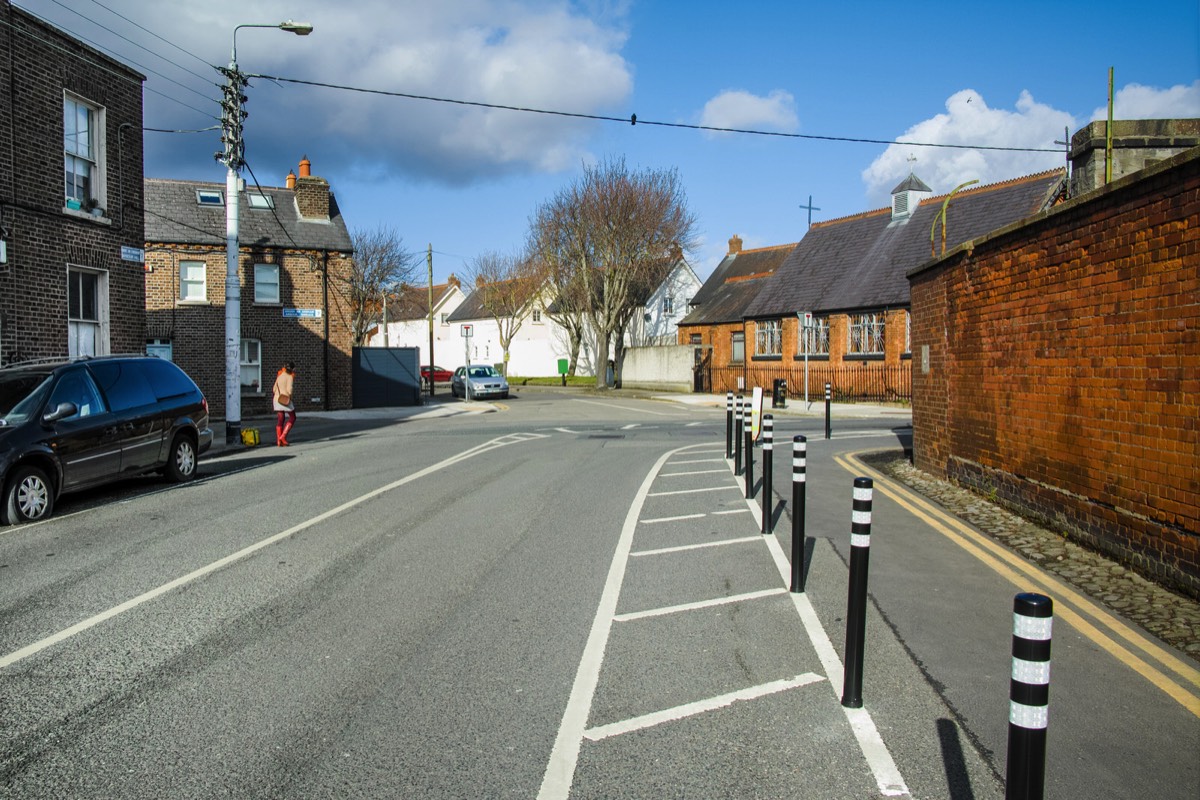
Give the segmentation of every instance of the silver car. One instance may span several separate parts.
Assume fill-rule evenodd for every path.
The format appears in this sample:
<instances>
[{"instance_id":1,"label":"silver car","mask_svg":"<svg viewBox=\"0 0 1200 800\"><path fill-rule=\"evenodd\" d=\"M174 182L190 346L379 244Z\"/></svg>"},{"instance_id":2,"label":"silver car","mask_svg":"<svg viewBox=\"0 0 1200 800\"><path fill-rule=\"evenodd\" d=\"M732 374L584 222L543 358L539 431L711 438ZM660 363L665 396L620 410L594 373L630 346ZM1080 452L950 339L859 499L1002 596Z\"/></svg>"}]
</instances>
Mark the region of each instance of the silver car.
<instances>
[{"instance_id":1,"label":"silver car","mask_svg":"<svg viewBox=\"0 0 1200 800\"><path fill-rule=\"evenodd\" d=\"M472 365L468 367L457 367L450 381L452 395L456 397L463 397L465 381L469 386L469 399L505 398L509 397L509 386L504 376L493 367L486 365Z\"/></svg>"}]
</instances>

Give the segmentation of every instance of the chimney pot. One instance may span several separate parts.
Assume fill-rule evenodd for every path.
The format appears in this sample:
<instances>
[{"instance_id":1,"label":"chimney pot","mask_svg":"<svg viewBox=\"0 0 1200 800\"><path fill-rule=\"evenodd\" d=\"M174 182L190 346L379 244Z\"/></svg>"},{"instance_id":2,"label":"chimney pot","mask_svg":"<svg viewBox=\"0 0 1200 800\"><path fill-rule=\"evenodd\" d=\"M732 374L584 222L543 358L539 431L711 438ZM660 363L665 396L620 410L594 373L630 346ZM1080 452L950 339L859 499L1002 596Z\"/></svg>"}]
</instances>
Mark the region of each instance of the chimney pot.
<instances>
[{"instance_id":1,"label":"chimney pot","mask_svg":"<svg viewBox=\"0 0 1200 800\"><path fill-rule=\"evenodd\" d=\"M306 177L310 176L311 166L311 162L308 160L306 155L304 155L299 163L299 177Z\"/></svg>"},{"instance_id":2,"label":"chimney pot","mask_svg":"<svg viewBox=\"0 0 1200 800\"><path fill-rule=\"evenodd\" d=\"M741 252L743 240L735 233L729 240L729 255L735 255Z\"/></svg>"},{"instance_id":3,"label":"chimney pot","mask_svg":"<svg viewBox=\"0 0 1200 800\"><path fill-rule=\"evenodd\" d=\"M296 176L294 172L290 170L286 178L286 188L294 190L296 183Z\"/></svg>"}]
</instances>

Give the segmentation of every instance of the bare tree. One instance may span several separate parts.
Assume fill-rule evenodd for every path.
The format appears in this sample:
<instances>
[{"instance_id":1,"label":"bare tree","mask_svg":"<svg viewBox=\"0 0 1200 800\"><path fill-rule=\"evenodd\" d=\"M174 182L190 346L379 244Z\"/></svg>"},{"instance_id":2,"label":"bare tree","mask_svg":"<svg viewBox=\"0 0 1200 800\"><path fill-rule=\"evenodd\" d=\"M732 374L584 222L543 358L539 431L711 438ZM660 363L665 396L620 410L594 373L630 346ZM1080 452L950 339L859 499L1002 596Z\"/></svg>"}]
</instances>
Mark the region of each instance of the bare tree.
<instances>
[{"instance_id":1,"label":"bare tree","mask_svg":"<svg viewBox=\"0 0 1200 800\"><path fill-rule=\"evenodd\" d=\"M567 335L568 374L574 376L578 370L580 350L585 336L591 292L586 272L589 268L583 229L576 219L577 206L556 199L539 207L531 219L527 248L536 257L552 299L547 309L547 315L562 328Z\"/></svg>"},{"instance_id":2,"label":"bare tree","mask_svg":"<svg viewBox=\"0 0 1200 800\"><path fill-rule=\"evenodd\" d=\"M685 195L677 170L630 170L622 158L584 167L584 175L539 208L530 227L539 257L565 271L556 281L556 287L570 287L570 296L582 300L582 312L595 330L597 350L597 386L604 386L610 343L617 340L619 350L629 321L650 291L667 277L674 262L671 256L693 247L695 217L687 208Z\"/></svg>"},{"instance_id":3,"label":"bare tree","mask_svg":"<svg viewBox=\"0 0 1200 800\"><path fill-rule=\"evenodd\" d=\"M488 252L474 258L467 266L467 277L474 285L472 295L482 311L496 322L500 346L503 352L504 374L508 374L509 353L511 342L531 310L531 305L543 289L543 281L535 260L524 254L516 255Z\"/></svg>"},{"instance_id":4,"label":"bare tree","mask_svg":"<svg viewBox=\"0 0 1200 800\"><path fill-rule=\"evenodd\" d=\"M397 290L402 283L413 281L418 265L418 254L405 248L401 237L391 228L381 226L373 230L356 230L350 233L354 252L350 271L335 283L335 289L349 307L348 321L354 346L362 346L368 331L379 317L385 294Z\"/></svg>"}]
</instances>

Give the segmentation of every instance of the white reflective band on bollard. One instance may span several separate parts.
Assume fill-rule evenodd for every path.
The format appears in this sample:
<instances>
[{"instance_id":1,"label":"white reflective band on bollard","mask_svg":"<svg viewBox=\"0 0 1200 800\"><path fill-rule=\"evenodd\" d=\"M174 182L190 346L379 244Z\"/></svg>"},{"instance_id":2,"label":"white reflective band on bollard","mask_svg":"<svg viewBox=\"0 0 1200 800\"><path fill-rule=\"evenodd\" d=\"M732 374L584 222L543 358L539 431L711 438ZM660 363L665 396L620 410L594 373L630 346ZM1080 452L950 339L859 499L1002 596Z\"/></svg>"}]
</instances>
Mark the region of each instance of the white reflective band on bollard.
<instances>
[{"instance_id":1,"label":"white reflective band on bollard","mask_svg":"<svg viewBox=\"0 0 1200 800\"><path fill-rule=\"evenodd\" d=\"M851 533L851 547L861 547L866 548L870 546L870 536L863 534L855 534Z\"/></svg>"},{"instance_id":2,"label":"white reflective band on bollard","mask_svg":"<svg viewBox=\"0 0 1200 800\"><path fill-rule=\"evenodd\" d=\"M872 500L872 488L856 487L853 490L853 500Z\"/></svg>"},{"instance_id":3,"label":"white reflective band on bollard","mask_svg":"<svg viewBox=\"0 0 1200 800\"><path fill-rule=\"evenodd\" d=\"M1012 662L1012 679L1018 682L1030 685L1048 685L1050 674L1050 661L1029 661L1013 657Z\"/></svg>"},{"instance_id":4,"label":"white reflective band on bollard","mask_svg":"<svg viewBox=\"0 0 1200 800\"><path fill-rule=\"evenodd\" d=\"M852 513L852 523L859 524L871 524L871 511L862 511L854 510Z\"/></svg>"},{"instance_id":5,"label":"white reflective band on bollard","mask_svg":"<svg viewBox=\"0 0 1200 800\"><path fill-rule=\"evenodd\" d=\"M1014 613L1014 622L1013 635L1019 638L1042 641L1051 639L1052 617L1037 618Z\"/></svg>"},{"instance_id":6,"label":"white reflective band on bollard","mask_svg":"<svg viewBox=\"0 0 1200 800\"><path fill-rule=\"evenodd\" d=\"M1011 724L1028 729L1045 729L1048 725L1048 706L1028 706L1010 700L1010 715L1009 720Z\"/></svg>"}]
</instances>

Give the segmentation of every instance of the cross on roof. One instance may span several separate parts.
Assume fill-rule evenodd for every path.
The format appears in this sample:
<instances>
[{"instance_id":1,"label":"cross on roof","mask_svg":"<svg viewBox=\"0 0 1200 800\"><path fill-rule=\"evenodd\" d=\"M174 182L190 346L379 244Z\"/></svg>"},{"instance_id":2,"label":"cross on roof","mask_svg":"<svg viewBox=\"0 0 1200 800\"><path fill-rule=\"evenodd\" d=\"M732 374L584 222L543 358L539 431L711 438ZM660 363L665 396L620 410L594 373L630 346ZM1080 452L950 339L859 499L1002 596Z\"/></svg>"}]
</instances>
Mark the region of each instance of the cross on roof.
<instances>
[{"instance_id":1,"label":"cross on roof","mask_svg":"<svg viewBox=\"0 0 1200 800\"><path fill-rule=\"evenodd\" d=\"M811 227L811 221L812 211L817 210L822 210L818 207L814 207L812 204L813 197L810 195L808 199L808 205L800 205L799 208L808 210L808 226Z\"/></svg>"}]
</instances>

